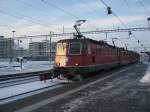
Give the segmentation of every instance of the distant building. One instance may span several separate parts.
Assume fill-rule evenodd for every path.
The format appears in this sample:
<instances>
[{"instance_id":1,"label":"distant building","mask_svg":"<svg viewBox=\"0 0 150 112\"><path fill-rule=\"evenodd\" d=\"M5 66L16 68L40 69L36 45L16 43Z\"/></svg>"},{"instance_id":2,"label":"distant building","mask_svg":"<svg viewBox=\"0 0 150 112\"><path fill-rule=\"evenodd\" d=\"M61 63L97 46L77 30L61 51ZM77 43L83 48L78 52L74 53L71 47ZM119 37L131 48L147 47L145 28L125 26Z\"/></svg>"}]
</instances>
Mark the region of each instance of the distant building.
<instances>
[{"instance_id":1,"label":"distant building","mask_svg":"<svg viewBox=\"0 0 150 112\"><path fill-rule=\"evenodd\" d=\"M20 47L16 49L15 52L15 57L28 57L29 55L28 50L21 47Z\"/></svg>"},{"instance_id":2,"label":"distant building","mask_svg":"<svg viewBox=\"0 0 150 112\"><path fill-rule=\"evenodd\" d=\"M51 43L51 50L50 47L50 42L48 41L45 41L41 42L33 42L29 43L29 55L32 57L46 57L50 58L51 56L52 60L55 56L56 48L56 43L54 42Z\"/></svg>"},{"instance_id":3,"label":"distant building","mask_svg":"<svg viewBox=\"0 0 150 112\"><path fill-rule=\"evenodd\" d=\"M0 36L0 58L3 58L5 56L4 49L4 37L2 36Z\"/></svg>"},{"instance_id":4,"label":"distant building","mask_svg":"<svg viewBox=\"0 0 150 112\"><path fill-rule=\"evenodd\" d=\"M13 58L14 56L14 40L11 38L4 38L4 36L0 36L0 58Z\"/></svg>"}]
</instances>

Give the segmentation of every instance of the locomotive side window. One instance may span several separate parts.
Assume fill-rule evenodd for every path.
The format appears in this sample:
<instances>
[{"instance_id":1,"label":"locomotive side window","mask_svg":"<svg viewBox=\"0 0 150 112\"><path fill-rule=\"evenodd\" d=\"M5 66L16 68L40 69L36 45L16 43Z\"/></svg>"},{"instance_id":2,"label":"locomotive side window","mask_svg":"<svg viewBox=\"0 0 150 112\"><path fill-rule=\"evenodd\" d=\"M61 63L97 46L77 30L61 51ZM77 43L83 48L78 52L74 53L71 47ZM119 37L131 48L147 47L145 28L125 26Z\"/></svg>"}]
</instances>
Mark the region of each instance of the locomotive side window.
<instances>
[{"instance_id":1,"label":"locomotive side window","mask_svg":"<svg viewBox=\"0 0 150 112\"><path fill-rule=\"evenodd\" d=\"M88 54L91 54L91 47L89 43L88 46Z\"/></svg>"},{"instance_id":2,"label":"locomotive side window","mask_svg":"<svg viewBox=\"0 0 150 112\"><path fill-rule=\"evenodd\" d=\"M85 54L87 53L88 48L87 47L87 43L82 43L82 53Z\"/></svg>"},{"instance_id":3,"label":"locomotive side window","mask_svg":"<svg viewBox=\"0 0 150 112\"><path fill-rule=\"evenodd\" d=\"M66 53L66 43L57 43L57 50L56 55L65 55Z\"/></svg>"},{"instance_id":4,"label":"locomotive side window","mask_svg":"<svg viewBox=\"0 0 150 112\"><path fill-rule=\"evenodd\" d=\"M77 55L81 54L81 43L77 42L72 42L71 44L70 42L69 49L69 54L72 54Z\"/></svg>"}]
</instances>

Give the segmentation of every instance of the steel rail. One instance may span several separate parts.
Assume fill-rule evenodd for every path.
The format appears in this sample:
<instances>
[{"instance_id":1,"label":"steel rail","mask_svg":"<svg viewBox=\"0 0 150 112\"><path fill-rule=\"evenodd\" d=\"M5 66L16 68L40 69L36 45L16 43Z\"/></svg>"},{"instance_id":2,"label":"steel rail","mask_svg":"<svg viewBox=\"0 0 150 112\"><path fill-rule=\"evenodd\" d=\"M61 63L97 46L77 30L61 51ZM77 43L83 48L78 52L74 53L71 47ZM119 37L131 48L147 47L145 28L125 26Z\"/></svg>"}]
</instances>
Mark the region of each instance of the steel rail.
<instances>
[{"instance_id":1,"label":"steel rail","mask_svg":"<svg viewBox=\"0 0 150 112\"><path fill-rule=\"evenodd\" d=\"M9 80L21 78L25 78L34 76L38 76L43 73L47 72L51 73L52 72L52 68L51 70L40 71L36 72L38 71L34 72L22 73L11 74L7 75L0 75L0 81L4 81Z\"/></svg>"}]
</instances>

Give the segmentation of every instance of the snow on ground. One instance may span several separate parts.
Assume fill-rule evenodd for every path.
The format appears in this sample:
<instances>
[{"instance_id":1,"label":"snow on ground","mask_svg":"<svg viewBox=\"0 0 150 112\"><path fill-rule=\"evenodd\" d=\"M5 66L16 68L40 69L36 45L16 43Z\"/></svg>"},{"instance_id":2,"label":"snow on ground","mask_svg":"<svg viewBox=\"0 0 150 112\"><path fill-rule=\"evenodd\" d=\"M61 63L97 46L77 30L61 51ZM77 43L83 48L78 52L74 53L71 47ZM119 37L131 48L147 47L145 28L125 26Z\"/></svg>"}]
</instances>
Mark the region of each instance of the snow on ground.
<instances>
[{"instance_id":1,"label":"snow on ground","mask_svg":"<svg viewBox=\"0 0 150 112\"><path fill-rule=\"evenodd\" d=\"M144 76L140 81L140 82L150 84L150 72Z\"/></svg>"},{"instance_id":2,"label":"snow on ground","mask_svg":"<svg viewBox=\"0 0 150 112\"><path fill-rule=\"evenodd\" d=\"M5 75L15 73L26 72L39 71L44 70L48 70L52 68L54 63L55 62L45 61L29 61L25 63L23 63L23 67L21 69L20 64L21 63L15 62L11 63L11 64L8 62L0 62L0 75Z\"/></svg>"},{"instance_id":3,"label":"snow on ground","mask_svg":"<svg viewBox=\"0 0 150 112\"><path fill-rule=\"evenodd\" d=\"M149 66L145 74L140 81L141 83L150 84L150 66ZM143 63L148 65L148 63L146 62Z\"/></svg>"},{"instance_id":4,"label":"snow on ground","mask_svg":"<svg viewBox=\"0 0 150 112\"><path fill-rule=\"evenodd\" d=\"M51 87L50 89L54 89L54 88L62 86L63 85L58 85L65 82L66 82L66 80L62 80L54 79L52 80L47 80L46 82L42 81L38 81L29 83L23 84L12 86L7 87L3 88L0 89L0 104L1 104L11 101L12 99L10 100L9 98L13 96L17 96L16 97L20 95L24 95L24 96L20 98L26 97L30 95L27 95L24 93L29 93L34 91L37 91L43 88ZM15 99L17 98L14 99L16 100L21 99L19 98ZM46 89L45 91L50 90L48 89ZM33 93L36 94L35 92ZM41 92L43 92L42 90ZM29 94L31 95L33 94Z\"/></svg>"}]
</instances>

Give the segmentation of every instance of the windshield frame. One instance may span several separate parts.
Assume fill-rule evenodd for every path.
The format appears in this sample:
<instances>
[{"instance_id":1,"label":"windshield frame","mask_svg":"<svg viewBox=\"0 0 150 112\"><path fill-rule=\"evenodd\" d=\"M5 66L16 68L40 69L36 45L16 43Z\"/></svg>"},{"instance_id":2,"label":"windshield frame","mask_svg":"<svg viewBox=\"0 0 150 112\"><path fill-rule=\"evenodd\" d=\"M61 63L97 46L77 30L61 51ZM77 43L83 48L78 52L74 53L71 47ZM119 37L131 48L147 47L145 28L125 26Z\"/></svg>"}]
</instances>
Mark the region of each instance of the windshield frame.
<instances>
[{"instance_id":1,"label":"windshield frame","mask_svg":"<svg viewBox=\"0 0 150 112\"><path fill-rule=\"evenodd\" d=\"M68 54L71 55L81 55L82 51L82 43L80 42L70 42L69 45ZM80 52L77 54L70 53L70 45L75 43L79 43L80 45Z\"/></svg>"},{"instance_id":2,"label":"windshield frame","mask_svg":"<svg viewBox=\"0 0 150 112\"><path fill-rule=\"evenodd\" d=\"M65 42L58 42L56 46L56 55L66 55L67 51L67 47L66 49L67 46L67 43ZM60 50L58 53L58 47L59 43L61 45L63 52L62 50L60 54Z\"/></svg>"}]
</instances>

